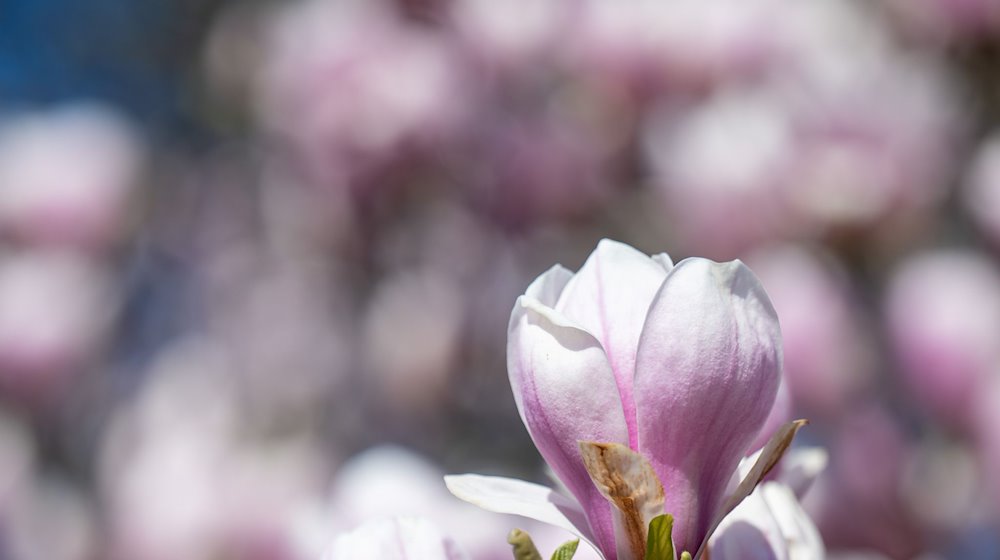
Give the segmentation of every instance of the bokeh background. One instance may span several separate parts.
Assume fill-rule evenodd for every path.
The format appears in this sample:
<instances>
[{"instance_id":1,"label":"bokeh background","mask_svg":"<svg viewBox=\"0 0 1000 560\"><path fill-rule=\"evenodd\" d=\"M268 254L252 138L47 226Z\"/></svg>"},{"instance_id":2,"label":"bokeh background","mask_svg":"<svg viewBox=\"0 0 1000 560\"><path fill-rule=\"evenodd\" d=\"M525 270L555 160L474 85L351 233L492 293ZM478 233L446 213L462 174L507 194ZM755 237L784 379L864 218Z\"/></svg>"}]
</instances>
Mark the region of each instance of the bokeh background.
<instances>
[{"instance_id":1,"label":"bokeh background","mask_svg":"<svg viewBox=\"0 0 1000 560\"><path fill-rule=\"evenodd\" d=\"M796 415L812 419L800 442L827 447L831 465L805 501L834 557L1000 559L1000 2L993 0L270 0L0 0L0 560L315 560L337 532L386 514L424 514L458 541L474 560L509 559L505 533L515 525L532 530L547 550L567 536L520 519L482 513L446 495L440 475L468 471L544 479L542 464L517 416L505 374L506 322L514 300L534 277L557 261L575 270L602 236L675 257L742 258L759 275L778 309L785 339L786 394Z\"/></svg>"}]
</instances>

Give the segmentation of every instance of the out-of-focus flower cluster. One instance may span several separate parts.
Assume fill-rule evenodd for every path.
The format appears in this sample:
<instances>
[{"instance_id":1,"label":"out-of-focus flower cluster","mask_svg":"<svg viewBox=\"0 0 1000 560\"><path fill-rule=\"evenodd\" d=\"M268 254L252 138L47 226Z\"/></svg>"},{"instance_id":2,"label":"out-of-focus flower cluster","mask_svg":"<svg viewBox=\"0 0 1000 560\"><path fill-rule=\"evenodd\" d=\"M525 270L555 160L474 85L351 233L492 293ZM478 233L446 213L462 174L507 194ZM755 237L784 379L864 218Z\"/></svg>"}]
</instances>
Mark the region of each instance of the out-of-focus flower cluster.
<instances>
[{"instance_id":1,"label":"out-of-focus flower cluster","mask_svg":"<svg viewBox=\"0 0 1000 560\"><path fill-rule=\"evenodd\" d=\"M546 552L570 535L529 521L482 512L448 496L440 477L447 472L478 471L542 480L542 464L518 417L505 372L506 327L513 301L553 261L577 269L598 239L613 236L650 253L743 260L756 273L778 312L784 343L784 406L813 423L800 437L829 449L831 463L804 501L832 556L993 558L1000 554L1000 187L1000 4L992 0L725 0L698 2L662 0L294 0L286 2L231 2L212 18L201 59L191 62L206 139L176 146L136 125L112 107L80 103L54 107L2 107L0 114L0 558L16 560L316 559L363 539L402 532L456 557L510 559L505 534L515 525L530 531Z\"/></svg>"}]
</instances>

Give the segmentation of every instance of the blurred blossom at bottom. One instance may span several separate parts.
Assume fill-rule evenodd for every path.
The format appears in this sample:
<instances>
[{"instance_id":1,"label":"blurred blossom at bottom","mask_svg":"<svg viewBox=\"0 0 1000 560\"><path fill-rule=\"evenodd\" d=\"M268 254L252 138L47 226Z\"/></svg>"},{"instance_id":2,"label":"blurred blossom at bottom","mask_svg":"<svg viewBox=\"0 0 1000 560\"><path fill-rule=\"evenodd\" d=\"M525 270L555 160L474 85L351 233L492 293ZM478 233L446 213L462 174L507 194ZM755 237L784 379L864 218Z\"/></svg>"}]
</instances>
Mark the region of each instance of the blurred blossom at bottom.
<instances>
[{"instance_id":1,"label":"blurred blossom at bottom","mask_svg":"<svg viewBox=\"0 0 1000 560\"><path fill-rule=\"evenodd\" d=\"M442 485L443 471L415 453L396 447L377 447L359 454L340 466L336 475L329 505L336 531L346 531L365 523L400 515L424 517L435 525L442 534L450 538L473 558L485 560L508 560L512 554L505 537L513 527L518 527L531 533L541 550L553 550L560 544L574 538L570 533L530 520L486 512L456 499ZM595 552L581 548L577 556L580 560L597 559Z\"/></svg>"},{"instance_id":2,"label":"blurred blossom at bottom","mask_svg":"<svg viewBox=\"0 0 1000 560\"><path fill-rule=\"evenodd\" d=\"M295 559L310 557L302 554L293 521L321 500L326 463L309 440L269 440L255 436L239 423L239 404L232 379L226 376L224 359L212 347L195 341L174 349L156 365L155 379L131 406L118 412L111 426L101 460L101 491L109 508L112 537L111 557L155 560L180 556L193 559L222 557Z\"/></svg>"}]
</instances>

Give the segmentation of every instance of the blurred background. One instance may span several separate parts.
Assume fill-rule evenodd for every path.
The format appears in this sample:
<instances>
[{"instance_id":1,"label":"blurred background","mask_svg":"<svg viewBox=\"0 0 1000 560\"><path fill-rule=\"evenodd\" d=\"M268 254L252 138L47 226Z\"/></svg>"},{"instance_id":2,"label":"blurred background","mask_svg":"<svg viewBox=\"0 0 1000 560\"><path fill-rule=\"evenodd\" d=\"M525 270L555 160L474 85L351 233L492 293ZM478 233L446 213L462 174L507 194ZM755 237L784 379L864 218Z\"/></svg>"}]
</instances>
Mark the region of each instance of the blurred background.
<instances>
[{"instance_id":1,"label":"blurred background","mask_svg":"<svg viewBox=\"0 0 1000 560\"><path fill-rule=\"evenodd\" d=\"M299 0L0 0L0 560L315 560L334 535L383 514L424 514L458 541L474 560L508 559L505 533L514 526L532 530L545 551L568 536L522 520L483 513L448 496L439 478L446 472L481 472L544 480L542 464L517 416L505 371L506 323L514 300L534 277L557 261L575 270L602 236L651 252L745 260L761 278L779 313L785 339L786 389L794 412L813 421L800 439L831 451L830 467L805 501L834 557L1000 559L1000 1L994 0Z\"/></svg>"}]
</instances>

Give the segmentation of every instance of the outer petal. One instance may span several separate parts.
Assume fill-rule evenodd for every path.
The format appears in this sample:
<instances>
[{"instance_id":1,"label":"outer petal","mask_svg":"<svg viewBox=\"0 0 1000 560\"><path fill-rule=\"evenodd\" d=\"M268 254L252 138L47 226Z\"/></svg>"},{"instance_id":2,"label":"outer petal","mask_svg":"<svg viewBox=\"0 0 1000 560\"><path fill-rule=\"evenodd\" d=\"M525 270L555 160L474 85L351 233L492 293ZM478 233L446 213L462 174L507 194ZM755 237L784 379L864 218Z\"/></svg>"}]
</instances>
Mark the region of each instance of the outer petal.
<instances>
[{"instance_id":1,"label":"outer petal","mask_svg":"<svg viewBox=\"0 0 1000 560\"><path fill-rule=\"evenodd\" d=\"M534 299L546 307L554 308L565 287L574 276L572 272L561 265L556 264L533 281L526 290L525 295Z\"/></svg>"},{"instance_id":2,"label":"outer petal","mask_svg":"<svg viewBox=\"0 0 1000 560\"><path fill-rule=\"evenodd\" d=\"M792 414L791 399L788 388L788 383L782 380L779 384L774 404L762 428L746 452L756 452L763 448L779 428L784 424L792 420Z\"/></svg>"},{"instance_id":3,"label":"outer petal","mask_svg":"<svg viewBox=\"0 0 1000 560\"><path fill-rule=\"evenodd\" d=\"M790 449L765 479L775 481L789 487L793 492L797 499L802 499L822 472L826 469L829 462L829 453L822 447L800 447ZM760 456L762 448L742 460L730 483L730 490L727 494L734 490L741 480L747 476L753 466Z\"/></svg>"},{"instance_id":4,"label":"outer petal","mask_svg":"<svg viewBox=\"0 0 1000 560\"><path fill-rule=\"evenodd\" d=\"M580 440L627 444L628 436L621 404L612 372L600 343L591 335L562 316L529 296L521 296L512 313L508 337L508 370L517 408L539 452L560 479L583 506L600 549L609 555L615 550L610 506L593 485L584 467L578 445Z\"/></svg>"},{"instance_id":5,"label":"outer petal","mask_svg":"<svg viewBox=\"0 0 1000 560\"><path fill-rule=\"evenodd\" d=\"M598 338L608 357L620 396L629 432L629 446L637 450L637 438L633 384L636 351L643 324L651 302L666 276L671 264L667 255L658 255L655 260L625 244L604 239L598 245L580 270L566 286L554 308Z\"/></svg>"},{"instance_id":6,"label":"outer petal","mask_svg":"<svg viewBox=\"0 0 1000 560\"><path fill-rule=\"evenodd\" d=\"M782 545L781 529L761 492L757 490L746 499L728 516L723 521L711 539L708 557L714 560L788 560L788 556Z\"/></svg>"},{"instance_id":7,"label":"outer petal","mask_svg":"<svg viewBox=\"0 0 1000 560\"><path fill-rule=\"evenodd\" d=\"M675 516L674 535L678 549L694 551L703 538L722 499L733 471L761 428L774 403L780 376L781 340L777 317L762 287L752 273L739 261L721 264L703 259L686 259L673 269L650 307L637 354L635 386L640 451L650 459L664 485L666 496L665 511Z\"/></svg>"},{"instance_id":8,"label":"outer petal","mask_svg":"<svg viewBox=\"0 0 1000 560\"><path fill-rule=\"evenodd\" d=\"M369 522L351 532L339 536L328 551L323 555L323 560L463 560L467 558L450 539L444 538L427 519L412 517L400 517Z\"/></svg>"},{"instance_id":9,"label":"outer petal","mask_svg":"<svg viewBox=\"0 0 1000 560\"><path fill-rule=\"evenodd\" d=\"M520 480L471 474L445 476L444 480L448 488L456 497L490 511L507 514L519 515L547 523L574 533L596 548L593 536L580 505L544 486Z\"/></svg>"},{"instance_id":10,"label":"outer petal","mask_svg":"<svg viewBox=\"0 0 1000 560\"><path fill-rule=\"evenodd\" d=\"M825 556L825 548L818 529L797 500L792 490L786 486L778 483L770 482L762 485L757 491L762 494L780 529L782 543L786 549L789 560L822 560Z\"/></svg>"},{"instance_id":11,"label":"outer petal","mask_svg":"<svg viewBox=\"0 0 1000 560\"><path fill-rule=\"evenodd\" d=\"M826 468L829 461L829 454L825 449L818 447L808 447L790 450L778 466L779 470L776 480L791 489L797 499L801 499L812 486L815 481Z\"/></svg>"}]
</instances>

